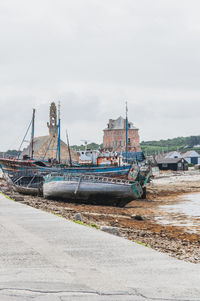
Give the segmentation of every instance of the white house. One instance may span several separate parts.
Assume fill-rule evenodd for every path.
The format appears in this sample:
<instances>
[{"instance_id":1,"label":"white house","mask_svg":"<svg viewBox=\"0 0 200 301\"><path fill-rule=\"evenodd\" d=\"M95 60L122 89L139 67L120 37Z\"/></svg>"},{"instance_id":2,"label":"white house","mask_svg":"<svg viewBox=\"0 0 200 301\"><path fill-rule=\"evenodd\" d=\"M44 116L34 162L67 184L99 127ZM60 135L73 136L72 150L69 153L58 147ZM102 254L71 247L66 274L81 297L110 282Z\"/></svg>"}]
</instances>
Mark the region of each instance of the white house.
<instances>
[{"instance_id":1,"label":"white house","mask_svg":"<svg viewBox=\"0 0 200 301\"><path fill-rule=\"evenodd\" d=\"M184 155L183 153L183 158L190 164L195 164L193 165L200 164L200 157L199 153L198 153L195 151L190 151L186 152Z\"/></svg>"},{"instance_id":2,"label":"white house","mask_svg":"<svg viewBox=\"0 0 200 301\"><path fill-rule=\"evenodd\" d=\"M171 152L164 154L164 158L172 159L177 158L182 158L183 156L177 151L171 151Z\"/></svg>"}]
</instances>

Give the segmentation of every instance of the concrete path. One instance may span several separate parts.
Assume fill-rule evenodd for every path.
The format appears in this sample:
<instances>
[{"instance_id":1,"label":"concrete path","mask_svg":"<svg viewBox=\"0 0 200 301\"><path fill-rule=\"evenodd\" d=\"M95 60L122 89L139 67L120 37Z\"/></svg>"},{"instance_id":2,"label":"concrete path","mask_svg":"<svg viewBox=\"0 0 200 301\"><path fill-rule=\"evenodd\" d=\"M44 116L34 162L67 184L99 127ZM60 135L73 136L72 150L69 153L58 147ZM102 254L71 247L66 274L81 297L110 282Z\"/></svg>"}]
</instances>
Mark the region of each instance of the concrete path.
<instances>
[{"instance_id":1,"label":"concrete path","mask_svg":"<svg viewBox=\"0 0 200 301\"><path fill-rule=\"evenodd\" d=\"M100 300L111 301L124 300L128 301L153 300L200 300L200 265L188 263L174 259L150 249L131 242L127 240L87 227L79 225L56 216L9 200L0 194L0 301L26 300L43 301L58 300L62 301L75 300L86 301Z\"/></svg>"}]
</instances>

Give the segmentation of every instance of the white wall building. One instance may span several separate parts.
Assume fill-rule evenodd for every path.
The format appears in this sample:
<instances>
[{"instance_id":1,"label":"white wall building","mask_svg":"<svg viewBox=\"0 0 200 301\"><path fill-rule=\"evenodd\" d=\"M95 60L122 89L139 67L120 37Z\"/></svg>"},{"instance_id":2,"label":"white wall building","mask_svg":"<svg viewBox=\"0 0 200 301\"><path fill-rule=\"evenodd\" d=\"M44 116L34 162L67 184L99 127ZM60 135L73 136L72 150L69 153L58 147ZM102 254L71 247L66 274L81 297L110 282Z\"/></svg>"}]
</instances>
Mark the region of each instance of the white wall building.
<instances>
[{"instance_id":1,"label":"white wall building","mask_svg":"<svg viewBox=\"0 0 200 301\"><path fill-rule=\"evenodd\" d=\"M189 164L193 164L195 165L200 164L200 154L195 151L190 151L186 152L184 155L183 153L183 157L188 163Z\"/></svg>"},{"instance_id":2,"label":"white wall building","mask_svg":"<svg viewBox=\"0 0 200 301\"><path fill-rule=\"evenodd\" d=\"M165 158L173 159L176 158L182 158L183 156L177 151L172 151L164 155Z\"/></svg>"}]
</instances>

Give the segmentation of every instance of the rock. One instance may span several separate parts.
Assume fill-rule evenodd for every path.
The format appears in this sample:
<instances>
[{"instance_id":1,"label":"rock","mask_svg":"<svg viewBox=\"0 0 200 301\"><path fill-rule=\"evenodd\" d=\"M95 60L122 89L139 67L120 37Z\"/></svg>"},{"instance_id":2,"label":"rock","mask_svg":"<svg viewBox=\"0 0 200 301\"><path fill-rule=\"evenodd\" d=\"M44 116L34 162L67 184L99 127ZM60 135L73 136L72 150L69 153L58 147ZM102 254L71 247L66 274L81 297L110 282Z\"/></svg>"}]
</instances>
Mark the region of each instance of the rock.
<instances>
[{"instance_id":1,"label":"rock","mask_svg":"<svg viewBox=\"0 0 200 301\"><path fill-rule=\"evenodd\" d=\"M25 201L20 201L20 203L27 205L29 205L29 202Z\"/></svg>"},{"instance_id":2,"label":"rock","mask_svg":"<svg viewBox=\"0 0 200 301\"><path fill-rule=\"evenodd\" d=\"M15 195L12 196L12 197L15 201L19 202L23 202L24 201L24 197Z\"/></svg>"},{"instance_id":3,"label":"rock","mask_svg":"<svg viewBox=\"0 0 200 301\"><path fill-rule=\"evenodd\" d=\"M130 217L136 220L141 221L145 219L140 215L133 215Z\"/></svg>"},{"instance_id":4,"label":"rock","mask_svg":"<svg viewBox=\"0 0 200 301\"><path fill-rule=\"evenodd\" d=\"M74 217L75 222L76 221L78 221L82 222L83 221L82 214L81 213L77 213Z\"/></svg>"},{"instance_id":5,"label":"rock","mask_svg":"<svg viewBox=\"0 0 200 301\"><path fill-rule=\"evenodd\" d=\"M118 228L116 227L106 226L102 226L101 225L100 230L114 235L119 236L120 236L120 233Z\"/></svg>"}]
</instances>

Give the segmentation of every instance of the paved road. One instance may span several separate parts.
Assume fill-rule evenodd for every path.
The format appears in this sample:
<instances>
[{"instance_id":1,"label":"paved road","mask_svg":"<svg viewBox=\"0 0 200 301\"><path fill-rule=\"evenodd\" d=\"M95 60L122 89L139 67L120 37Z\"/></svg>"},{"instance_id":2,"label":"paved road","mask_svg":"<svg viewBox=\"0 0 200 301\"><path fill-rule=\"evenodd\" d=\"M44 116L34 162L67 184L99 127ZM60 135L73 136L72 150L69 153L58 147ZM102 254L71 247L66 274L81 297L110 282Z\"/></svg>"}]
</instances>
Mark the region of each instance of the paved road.
<instances>
[{"instance_id":1,"label":"paved road","mask_svg":"<svg viewBox=\"0 0 200 301\"><path fill-rule=\"evenodd\" d=\"M57 300L62 301L76 300L85 301L95 300L99 301L138 300L200 300L200 265L188 263L174 259L150 249L121 238L84 226L79 225L56 216L7 199L0 193L0 301L22 301L26 300L43 301Z\"/></svg>"}]
</instances>

